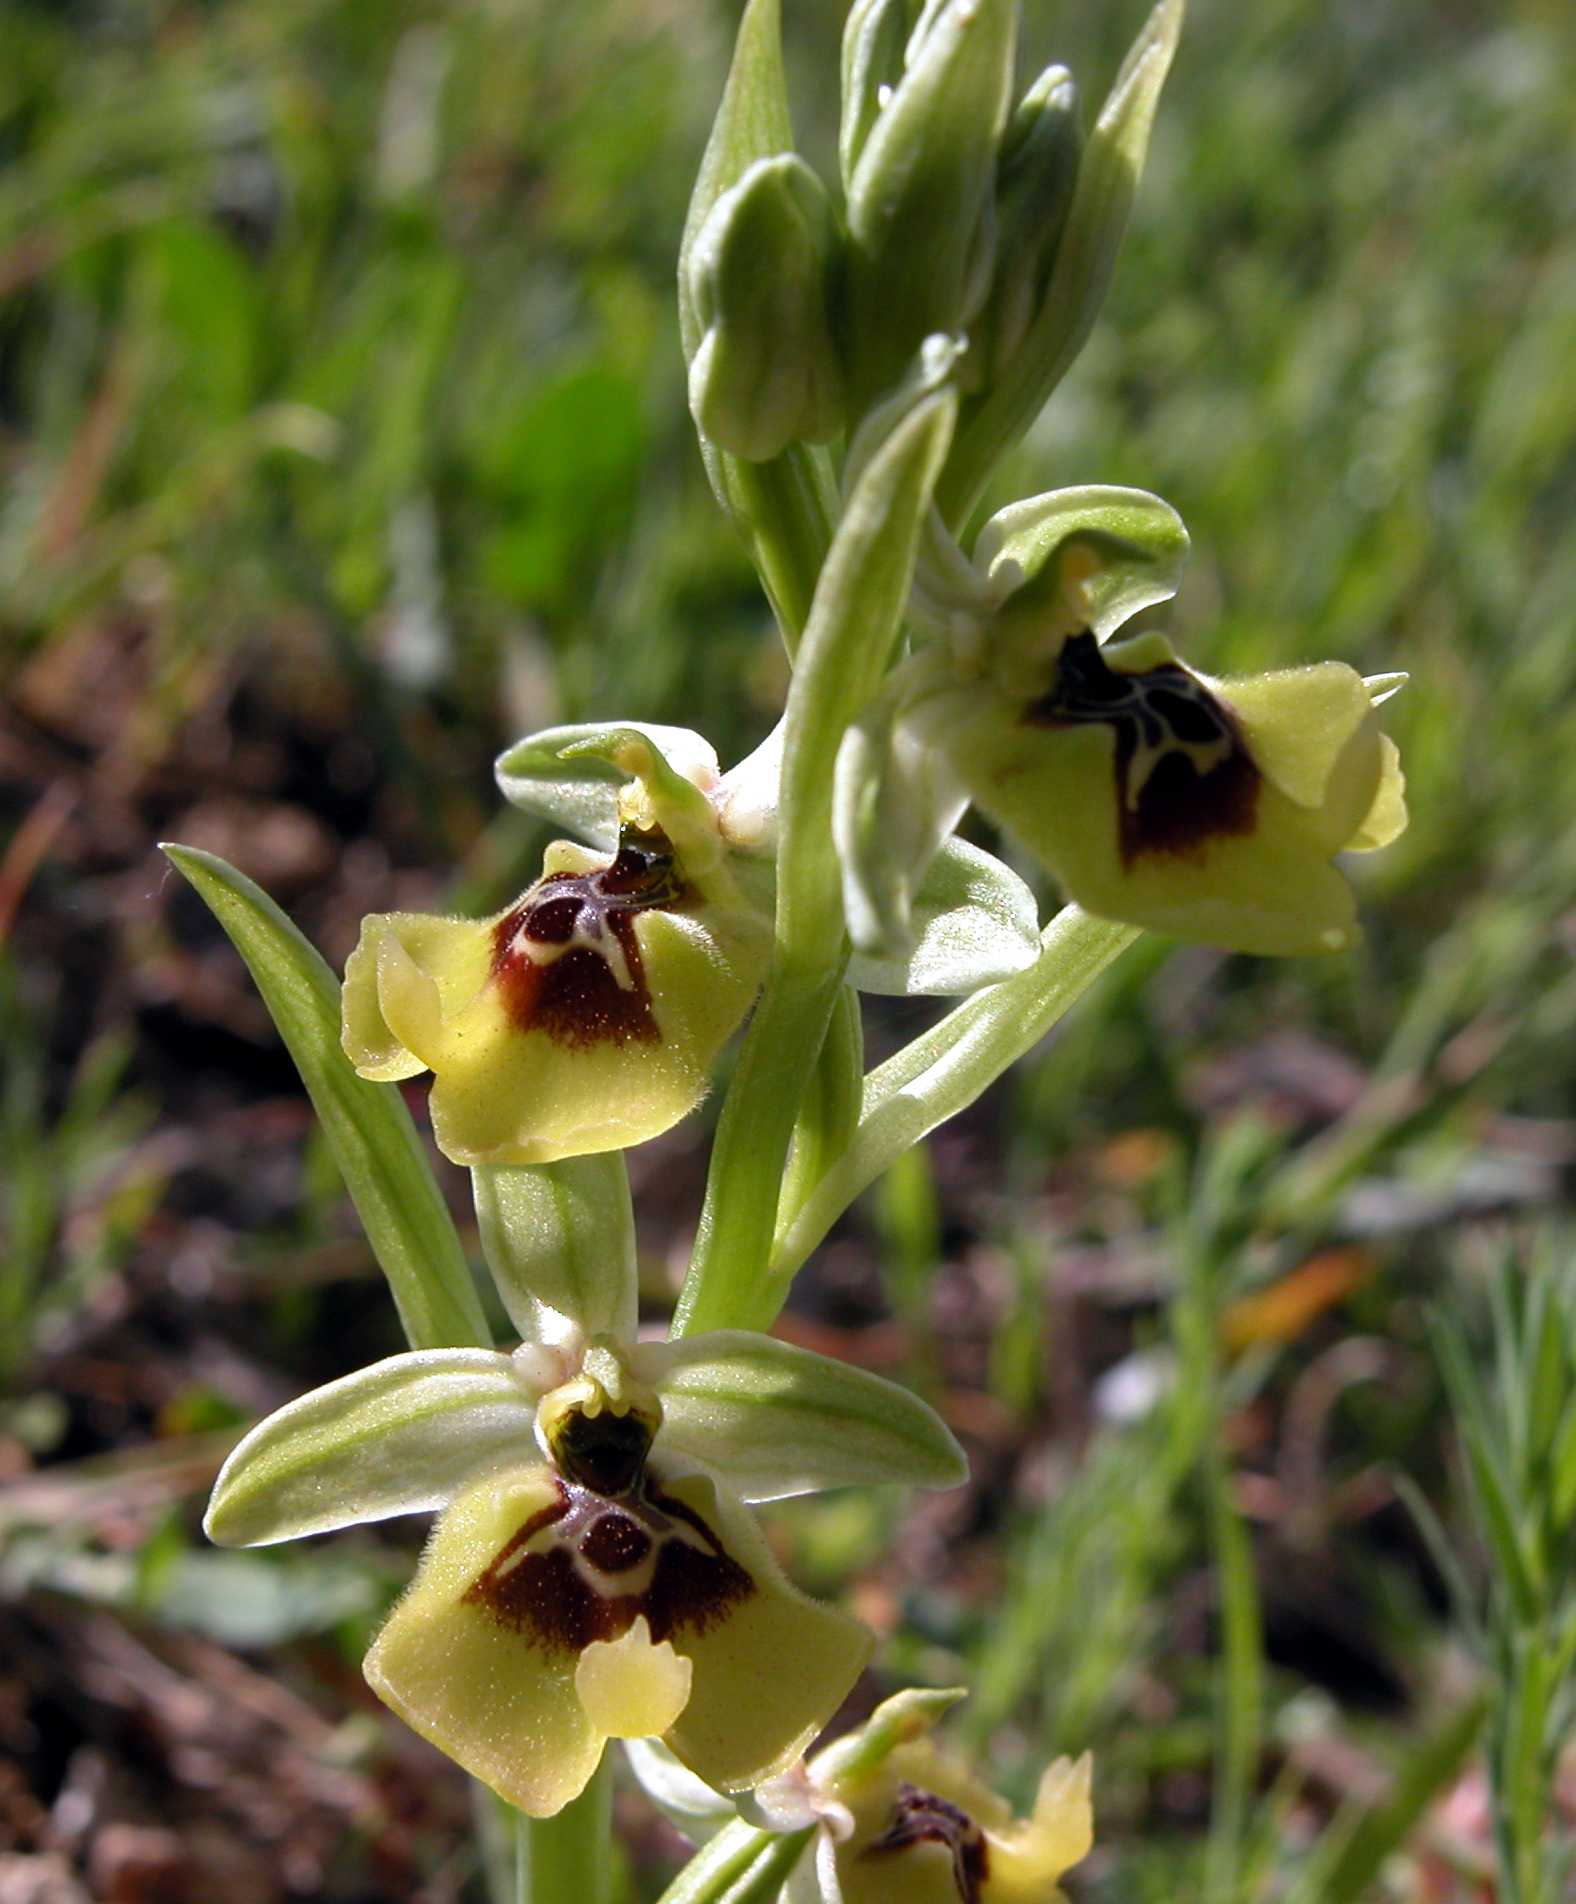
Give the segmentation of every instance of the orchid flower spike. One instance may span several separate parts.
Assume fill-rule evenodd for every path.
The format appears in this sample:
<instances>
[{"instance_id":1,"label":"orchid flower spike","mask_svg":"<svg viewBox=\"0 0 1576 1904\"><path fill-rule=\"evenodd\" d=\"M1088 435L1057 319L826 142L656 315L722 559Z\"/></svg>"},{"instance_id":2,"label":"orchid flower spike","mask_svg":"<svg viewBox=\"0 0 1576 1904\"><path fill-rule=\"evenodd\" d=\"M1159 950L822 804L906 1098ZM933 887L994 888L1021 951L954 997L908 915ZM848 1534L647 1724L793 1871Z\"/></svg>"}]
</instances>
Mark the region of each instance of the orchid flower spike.
<instances>
[{"instance_id":1,"label":"orchid flower spike","mask_svg":"<svg viewBox=\"0 0 1576 1904\"><path fill-rule=\"evenodd\" d=\"M957 1483L965 1464L951 1433L917 1397L877 1377L755 1333L723 1331L670 1342L637 1341L633 1230L620 1158L589 1157L554 1166L476 1171L482 1243L521 1343L513 1353L450 1348L397 1355L309 1394L263 1421L235 1449L217 1479L205 1526L220 1544L258 1545L415 1511L441 1511L415 1578L364 1661L369 1684L411 1726L529 1816L551 1816L587 1785L608 1739L657 1735L710 1786L735 1791L781 1770L803 1750L850 1689L869 1653L870 1635L846 1614L807 1599L783 1575L745 1503L855 1482Z\"/></svg>"},{"instance_id":2,"label":"orchid flower spike","mask_svg":"<svg viewBox=\"0 0 1576 1904\"><path fill-rule=\"evenodd\" d=\"M1086 488L1034 498L1002 511L981 530L973 561L980 613L910 693L902 724L910 740L939 750L966 796L1017 838L1056 876L1071 899L1095 914L1250 953L1293 954L1343 949L1357 939L1354 896L1332 861L1340 852L1370 850L1391 842L1407 824L1396 746L1380 729L1377 709L1405 677L1364 678L1338 662L1217 680L1187 666L1159 633L1112 638L1133 613L1173 594L1188 540L1173 510L1144 492Z\"/></svg>"}]
</instances>

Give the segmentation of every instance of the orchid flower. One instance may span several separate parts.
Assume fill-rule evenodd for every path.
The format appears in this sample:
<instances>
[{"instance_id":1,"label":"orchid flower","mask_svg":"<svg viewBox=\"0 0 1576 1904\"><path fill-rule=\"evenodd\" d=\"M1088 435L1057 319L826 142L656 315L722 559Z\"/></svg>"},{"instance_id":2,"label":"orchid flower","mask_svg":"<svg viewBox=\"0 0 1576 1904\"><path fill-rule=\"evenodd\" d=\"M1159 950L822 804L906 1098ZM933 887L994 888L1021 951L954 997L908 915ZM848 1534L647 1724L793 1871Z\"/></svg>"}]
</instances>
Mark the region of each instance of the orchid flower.
<instances>
[{"instance_id":1,"label":"orchid flower","mask_svg":"<svg viewBox=\"0 0 1576 1904\"><path fill-rule=\"evenodd\" d=\"M220 1544L258 1545L411 1512L440 1511L416 1578L378 1635L364 1665L369 1684L412 1727L530 1816L552 1815L587 1785L607 1739L658 1735L711 1786L732 1790L758 1782L796 1758L845 1696L869 1654L870 1635L845 1614L807 1599L784 1576L746 1504L853 1482L955 1485L966 1471L958 1444L925 1403L880 1378L759 1334L727 1330L664 1343L637 1339L634 1237L621 1159L593 1157L555 1166L474 1172L483 1247L521 1344L511 1352L458 1348L398 1354L304 1396L263 1421L233 1450L216 1483L205 1527Z\"/></svg>"},{"instance_id":2,"label":"orchid flower","mask_svg":"<svg viewBox=\"0 0 1576 1904\"><path fill-rule=\"evenodd\" d=\"M845 866L859 873L859 812L932 810L947 824L967 798L1024 844L1086 912L1250 953L1291 954L1344 949L1358 936L1352 891L1332 862L1338 853L1383 847L1406 826L1402 776L1395 744L1380 731L1377 709L1405 677L1365 678L1338 662L1219 680L1188 667L1157 632L1115 638L1131 615L1173 594L1188 540L1175 511L1145 492L1088 488L1036 497L1003 510L982 529L971 560L931 566L918 608L940 639L894 674L882 706L845 745L842 839ZM873 908L865 892L847 896L855 926ZM872 754L870 736L884 720L893 741ZM916 788L910 761L924 762L925 785Z\"/></svg>"},{"instance_id":3,"label":"orchid flower","mask_svg":"<svg viewBox=\"0 0 1576 1904\"><path fill-rule=\"evenodd\" d=\"M747 1798L731 1801L709 1789L655 1740L630 1747L630 1764L648 1794L685 1834L701 1838L725 1828L736 1836L809 1833L781 1891L781 1904L1058 1904L1060 1877L1088 1854L1093 1842L1090 1757L1056 1759L1043 1773L1029 1818L1017 1819L1003 1799L933 1741L932 1728L963 1691L908 1689L884 1701L861 1727L759 1787Z\"/></svg>"},{"instance_id":4,"label":"orchid flower","mask_svg":"<svg viewBox=\"0 0 1576 1904\"><path fill-rule=\"evenodd\" d=\"M554 729L519 743L499 760L499 783L516 804L577 832L585 844L560 839L547 849L541 879L503 911L477 921L397 913L368 916L345 973L343 1047L362 1077L392 1082L432 1070L431 1119L440 1150L461 1164L527 1164L633 1145L657 1135L691 1111L705 1093L715 1058L753 1000L770 946L779 735L724 777L709 744L686 728L631 725ZM981 850L958 842L938 858L900 957L856 962L849 979L868 990L904 993L966 991L1026 968L1038 953L1036 903L1023 882Z\"/></svg>"}]
</instances>

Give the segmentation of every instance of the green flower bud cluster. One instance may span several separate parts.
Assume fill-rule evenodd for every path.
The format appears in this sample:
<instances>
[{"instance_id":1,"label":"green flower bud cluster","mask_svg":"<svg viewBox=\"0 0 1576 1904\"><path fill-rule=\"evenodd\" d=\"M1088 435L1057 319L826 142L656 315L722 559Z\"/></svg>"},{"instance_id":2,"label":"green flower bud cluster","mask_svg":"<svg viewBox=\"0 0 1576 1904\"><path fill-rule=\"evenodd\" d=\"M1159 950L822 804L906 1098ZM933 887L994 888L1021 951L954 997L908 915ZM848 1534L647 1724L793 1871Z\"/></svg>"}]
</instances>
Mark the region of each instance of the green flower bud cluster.
<instances>
[{"instance_id":1,"label":"green flower bud cluster","mask_svg":"<svg viewBox=\"0 0 1576 1904\"><path fill-rule=\"evenodd\" d=\"M855 0L843 38L839 194L828 189L794 150L785 107L773 91L777 0L751 0L722 112L700 178L679 270L692 412L709 451L749 463L769 463L797 444L823 444L851 431L905 377L926 340L941 333L962 345L953 378L966 401L950 460L968 473L941 486L966 505L979 478L1031 420L1087 335L1121 237L1154 106L1180 23L1180 0L1161 0L1086 143L1072 74L1053 64L1013 103L1020 15L1019 0ZM741 500L723 474L718 489L737 517Z\"/></svg>"}]
</instances>

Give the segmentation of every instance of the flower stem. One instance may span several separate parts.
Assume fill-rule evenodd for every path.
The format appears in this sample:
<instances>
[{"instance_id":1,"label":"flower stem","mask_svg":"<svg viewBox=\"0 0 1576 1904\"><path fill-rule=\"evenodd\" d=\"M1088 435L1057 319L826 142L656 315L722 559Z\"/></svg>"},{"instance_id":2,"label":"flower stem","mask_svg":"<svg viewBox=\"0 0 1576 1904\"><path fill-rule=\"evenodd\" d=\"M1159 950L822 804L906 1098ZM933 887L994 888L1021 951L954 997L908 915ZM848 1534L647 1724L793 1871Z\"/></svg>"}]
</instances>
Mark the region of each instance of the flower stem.
<instances>
[{"instance_id":1,"label":"flower stem","mask_svg":"<svg viewBox=\"0 0 1576 1904\"><path fill-rule=\"evenodd\" d=\"M516 1904L611 1904L611 1814L612 1784L609 1759L607 1755L582 1794L552 1818L532 1819L516 1813Z\"/></svg>"}]
</instances>

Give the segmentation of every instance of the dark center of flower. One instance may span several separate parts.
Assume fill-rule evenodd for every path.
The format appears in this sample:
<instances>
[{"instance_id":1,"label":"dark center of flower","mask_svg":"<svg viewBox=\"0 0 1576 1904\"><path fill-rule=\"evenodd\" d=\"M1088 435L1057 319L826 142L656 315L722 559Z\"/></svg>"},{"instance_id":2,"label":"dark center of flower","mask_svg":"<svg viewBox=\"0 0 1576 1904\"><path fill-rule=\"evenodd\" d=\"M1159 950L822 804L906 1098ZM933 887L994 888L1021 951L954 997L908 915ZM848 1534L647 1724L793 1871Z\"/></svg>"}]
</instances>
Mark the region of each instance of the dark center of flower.
<instances>
[{"instance_id":1,"label":"dark center of flower","mask_svg":"<svg viewBox=\"0 0 1576 1904\"><path fill-rule=\"evenodd\" d=\"M756 1590L752 1576L726 1553L717 1534L698 1513L642 1473L632 1490L613 1499L568 1478L557 1483L557 1497L528 1519L461 1596L463 1603L483 1609L496 1623L549 1650L576 1654L593 1641L616 1639L644 1614L653 1642L703 1632Z\"/></svg>"},{"instance_id":2,"label":"dark center of flower","mask_svg":"<svg viewBox=\"0 0 1576 1904\"><path fill-rule=\"evenodd\" d=\"M664 834L625 828L620 837L618 852L606 866L587 874L548 874L494 928L493 974L511 1021L519 1030L541 1029L557 1042L575 1047L601 1042L656 1041L659 1037L634 926L641 911L675 908L689 896Z\"/></svg>"},{"instance_id":3,"label":"dark center of flower","mask_svg":"<svg viewBox=\"0 0 1576 1904\"><path fill-rule=\"evenodd\" d=\"M982 1829L968 1813L937 1795L905 1782L900 1784L887 1830L865 1848L862 1857L890 1854L923 1842L938 1842L951 1853L955 1885L961 1904L981 1904L988 1870L989 1847Z\"/></svg>"},{"instance_id":4,"label":"dark center of flower","mask_svg":"<svg viewBox=\"0 0 1576 1904\"><path fill-rule=\"evenodd\" d=\"M1184 667L1169 661L1138 675L1111 670L1092 631L1070 637L1061 649L1050 690L1025 708L1020 719L1027 725L1057 728L1096 723L1108 726L1113 734L1119 848L1124 865L1147 853L1185 855L1201 849L1211 838L1248 834L1253 828L1261 779L1230 710Z\"/></svg>"},{"instance_id":5,"label":"dark center of flower","mask_svg":"<svg viewBox=\"0 0 1576 1904\"><path fill-rule=\"evenodd\" d=\"M606 1497L622 1496L634 1488L641 1478L653 1436L651 1424L633 1412L620 1414L607 1407L594 1413L573 1406L555 1421L549 1435L556 1465L567 1480Z\"/></svg>"}]
</instances>

